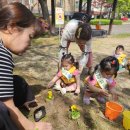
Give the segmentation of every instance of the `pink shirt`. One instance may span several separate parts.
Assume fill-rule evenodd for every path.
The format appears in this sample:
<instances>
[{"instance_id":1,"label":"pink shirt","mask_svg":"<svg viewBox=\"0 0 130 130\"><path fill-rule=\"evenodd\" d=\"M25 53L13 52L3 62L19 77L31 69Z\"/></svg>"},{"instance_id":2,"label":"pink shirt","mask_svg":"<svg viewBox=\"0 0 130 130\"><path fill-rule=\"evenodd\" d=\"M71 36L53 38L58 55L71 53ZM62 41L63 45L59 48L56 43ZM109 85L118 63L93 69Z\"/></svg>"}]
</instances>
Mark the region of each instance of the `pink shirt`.
<instances>
[{"instance_id":1,"label":"pink shirt","mask_svg":"<svg viewBox=\"0 0 130 130\"><path fill-rule=\"evenodd\" d=\"M100 88L100 87L97 81L95 76L93 76L93 80L90 79L90 76L85 79L87 82L93 86L95 86L99 88ZM116 83L114 79L112 78L107 79L105 80L107 81L109 85L109 89L110 89L116 86Z\"/></svg>"}]
</instances>

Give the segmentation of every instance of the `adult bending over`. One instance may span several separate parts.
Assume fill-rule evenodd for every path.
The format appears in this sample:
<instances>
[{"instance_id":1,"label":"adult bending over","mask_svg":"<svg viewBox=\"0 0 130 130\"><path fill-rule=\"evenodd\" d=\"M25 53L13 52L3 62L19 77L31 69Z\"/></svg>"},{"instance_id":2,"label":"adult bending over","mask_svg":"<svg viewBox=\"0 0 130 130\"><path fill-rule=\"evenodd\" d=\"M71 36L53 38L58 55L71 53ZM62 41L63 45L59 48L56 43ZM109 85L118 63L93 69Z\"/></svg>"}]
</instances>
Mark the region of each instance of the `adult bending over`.
<instances>
[{"instance_id":1,"label":"adult bending over","mask_svg":"<svg viewBox=\"0 0 130 130\"><path fill-rule=\"evenodd\" d=\"M79 61L79 67L81 73L82 71L85 66L89 69L87 70L91 70L92 64L92 51L91 46L92 42L91 38L92 39L91 33L92 35L92 31L90 26L89 23L86 23L83 21L75 19L73 19L69 21L65 27L62 34L61 41L60 52L59 56L60 54L60 60L63 55L64 54L68 53L68 50L70 43L75 42L77 43L79 47L82 52L81 57Z\"/></svg>"}]
</instances>

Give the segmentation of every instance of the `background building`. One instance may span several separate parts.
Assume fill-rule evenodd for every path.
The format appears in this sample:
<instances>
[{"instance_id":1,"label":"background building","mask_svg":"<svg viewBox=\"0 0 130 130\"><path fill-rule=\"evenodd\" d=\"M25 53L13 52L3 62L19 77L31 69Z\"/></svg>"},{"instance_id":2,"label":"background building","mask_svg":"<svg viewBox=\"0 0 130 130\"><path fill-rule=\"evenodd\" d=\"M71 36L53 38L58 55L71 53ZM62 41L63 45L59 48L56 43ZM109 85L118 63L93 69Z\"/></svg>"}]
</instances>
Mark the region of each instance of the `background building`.
<instances>
[{"instance_id":1,"label":"background building","mask_svg":"<svg viewBox=\"0 0 130 130\"><path fill-rule=\"evenodd\" d=\"M104 18L108 17L109 14L111 10L111 4L109 4L105 2L102 0L92 0L91 11L92 11L91 13L93 18L97 18L99 15L103 17ZM55 6L58 7L62 7L64 10L65 17L70 18L73 14L74 12L78 12L79 8L79 0L55 0ZM41 11L40 6L38 2L38 0L8 0L8 2L16 2L14 1L20 2L25 5L30 9L32 9L33 13L40 13L41 15ZM86 12L87 4L88 3L84 0L83 0L82 7L82 11L85 12ZM49 12L50 15L51 13L51 0L47 0L47 4Z\"/></svg>"}]
</instances>

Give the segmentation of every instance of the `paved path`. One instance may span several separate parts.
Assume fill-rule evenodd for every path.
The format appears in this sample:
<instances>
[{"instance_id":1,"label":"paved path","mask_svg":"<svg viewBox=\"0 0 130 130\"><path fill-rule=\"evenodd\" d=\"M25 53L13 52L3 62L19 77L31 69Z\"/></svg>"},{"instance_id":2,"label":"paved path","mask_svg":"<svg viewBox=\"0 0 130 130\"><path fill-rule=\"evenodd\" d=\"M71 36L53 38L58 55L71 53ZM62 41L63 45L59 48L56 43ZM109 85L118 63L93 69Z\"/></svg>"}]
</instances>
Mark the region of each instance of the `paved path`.
<instances>
[{"instance_id":1,"label":"paved path","mask_svg":"<svg viewBox=\"0 0 130 130\"><path fill-rule=\"evenodd\" d=\"M112 30L111 34L117 34L130 33L130 23L128 24L118 25L114 25L112 26ZM101 27L101 29L104 29L108 31L109 26L107 25L104 26L103 24ZM92 29L95 29L95 27L96 26L92 25Z\"/></svg>"}]
</instances>

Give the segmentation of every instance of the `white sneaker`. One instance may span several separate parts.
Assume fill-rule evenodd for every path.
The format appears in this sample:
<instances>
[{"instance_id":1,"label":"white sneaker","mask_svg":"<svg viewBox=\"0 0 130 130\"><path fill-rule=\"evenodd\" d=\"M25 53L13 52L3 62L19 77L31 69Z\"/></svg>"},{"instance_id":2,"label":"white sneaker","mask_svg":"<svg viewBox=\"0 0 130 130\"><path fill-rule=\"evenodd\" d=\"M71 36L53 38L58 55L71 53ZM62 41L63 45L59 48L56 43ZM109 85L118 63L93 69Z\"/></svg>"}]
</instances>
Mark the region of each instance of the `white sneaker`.
<instances>
[{"instance_id":1,"label":"white sneaker","mask_svg":"<svg viewBox=\"0 0 130 130\"><path fill-rule=\"evenodd\" d=\"M57 84L55 84L53 88L53 89L57 90L61 90L61 86Z\"/></svg>"},{"instance_id":2,"label":"white sneaker","mask_svg":"<svg viewBox=\"0 0 130 130\"><path fill-rule=\"evenodd\" d=\"M63 95L66 94L66 88L61 88L61 90L60 90Z\"/></svg>"}]
</instances>

